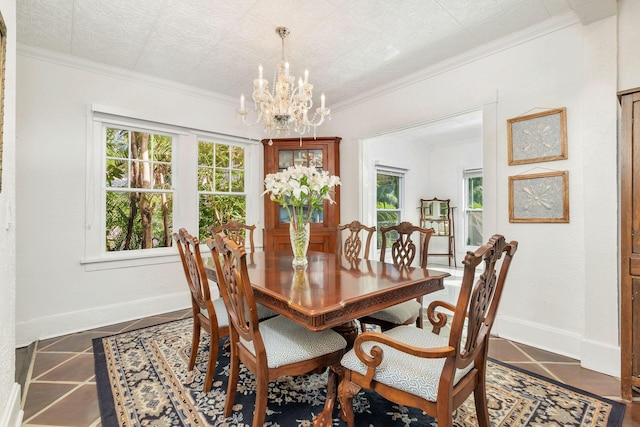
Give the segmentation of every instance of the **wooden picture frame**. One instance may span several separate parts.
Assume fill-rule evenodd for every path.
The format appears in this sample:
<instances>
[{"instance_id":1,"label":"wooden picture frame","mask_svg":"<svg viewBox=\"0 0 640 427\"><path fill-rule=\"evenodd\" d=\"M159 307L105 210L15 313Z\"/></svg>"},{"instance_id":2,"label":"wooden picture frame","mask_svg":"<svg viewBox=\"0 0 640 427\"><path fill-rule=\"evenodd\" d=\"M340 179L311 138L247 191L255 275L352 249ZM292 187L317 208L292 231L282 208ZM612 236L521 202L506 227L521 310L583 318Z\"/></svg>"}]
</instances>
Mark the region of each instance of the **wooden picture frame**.
<instances>
[{"instance_id":1,"label":"wooden picture frame","mask_svg":"<svg viewBox=\"0 0 640 427\"><path fill-rule=\"evenodd\" d=\"M569 223L568 171L555 171L544 173L510 176L509 181L509 222L516 223Z\"/></svg>"},{"instance_id":2,"label":"wooden picture frame","mask_svg":"<svg viewBox=\"0 0 640 427\"><path fill-rule=\"evenodd\" d=\"M568 159L567 146L566 113L565 107L539 113L513 118L507 120L508 144L508 165L514 165L559 160Z\"/></svg>"},{"instance_id":3,"label":"wooden picture frame","mask_svg":"<svg viewBox=\"0 0 640 427\"><path fill-rule=\"evenodd\" d=\"M2 192L3 157L3 135L4 113L5 85L6 44L7 30L3 17L0 11L0 192Z\"/></svg>"}]
</instances>

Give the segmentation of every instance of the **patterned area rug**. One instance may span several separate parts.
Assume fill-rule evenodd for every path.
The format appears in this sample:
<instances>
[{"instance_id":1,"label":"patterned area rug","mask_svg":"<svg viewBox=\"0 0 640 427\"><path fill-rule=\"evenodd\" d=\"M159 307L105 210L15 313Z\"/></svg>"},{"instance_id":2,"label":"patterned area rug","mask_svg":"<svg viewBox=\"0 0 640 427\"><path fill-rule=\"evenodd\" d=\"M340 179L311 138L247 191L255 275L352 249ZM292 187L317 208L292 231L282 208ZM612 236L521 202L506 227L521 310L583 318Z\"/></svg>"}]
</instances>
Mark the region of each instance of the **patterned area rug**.
<instances>
[{"instance_id":1,"label":"patterned area rug","mask_svg":"<svg viewBox=\"0 0 640 427\"><path fill-rule=\"evenodd\" d=\"M206 367L204 358L208 353L206 334L201 341L195 370L187 371L193 321L185 319L99 339L93 341L97 384L103 426L251 426L256 378L243 367L240 377L233 416L225 419L222 414L225 400L229 365L229 349L224 338L219 342L220 350L212 391L204 395L202 388ZM492 426L621 426L625 407L622 403L607 400L583 391L574 389L494 361L489 361L487 382L489 411ZM314 417L323 410L327 373L281 378L270 385L265 426L310 426ZM373 393L362 392L353 400L357 426L437 426L437 421L418 410L394 404ZM454 414L454 426L476 426L474 401L471 396ZM333 426L345 426L335 410Z\"/></svg>"}]
</instances>

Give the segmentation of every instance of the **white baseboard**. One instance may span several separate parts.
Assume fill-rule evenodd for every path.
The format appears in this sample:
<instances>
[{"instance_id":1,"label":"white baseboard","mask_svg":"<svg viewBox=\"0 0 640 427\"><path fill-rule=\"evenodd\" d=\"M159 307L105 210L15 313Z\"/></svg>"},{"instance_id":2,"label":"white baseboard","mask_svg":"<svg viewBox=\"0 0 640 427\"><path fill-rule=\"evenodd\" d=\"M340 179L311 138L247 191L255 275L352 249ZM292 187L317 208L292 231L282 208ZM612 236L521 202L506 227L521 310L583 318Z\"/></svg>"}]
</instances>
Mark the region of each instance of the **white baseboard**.
<instances>
[{"instance_id":1,"label":"white baseboard","mask_svg":"<svg viewBox=\"0 0 640 427\"><path fill-rule=\"evenodd\" d=\"M109 305L33 319L22 322L16 322L16 347L25 346L34 341L50 338L136 319L183 309L190 307L190 298L188 290L172 294Z\"/></svg>"},{"instance_id":2,"label":"white baseboard","mask_svg":"<svg viewBox=\"0 0 640 427\"><path fill-rule=\"evenodd\" d=\"M9 398L5 407L0 416L0 427L20 427L22 423L24 413L20 408L20 386L18 383L14 383L11 390Z\"/></svg>"},{"instance_id":3,"label":"white baseboard","mask_svg":"<svg viewBox=\"0 0 640 427\"><path fill-rule=\"evenodd\" d=\"M620 377L620 351L619 347L600 342L591 341L580 335L563 330L521 320L506 316L498 315L491 333L496 336L579 360L582 367L616 377Z\"/></svg>"},{"instance_id":4,"label":"white baseboard","mask_svg":"<svg viewBox=\"0 0 640 427\"><path fill-rule=\"evenodd\" d=\"M589 340L582 340L582 351L581 366L585 368L600 372L618 378L621 376L621 351L619 346L613 346L602 343Z\"/></svg>"}]
</instances>

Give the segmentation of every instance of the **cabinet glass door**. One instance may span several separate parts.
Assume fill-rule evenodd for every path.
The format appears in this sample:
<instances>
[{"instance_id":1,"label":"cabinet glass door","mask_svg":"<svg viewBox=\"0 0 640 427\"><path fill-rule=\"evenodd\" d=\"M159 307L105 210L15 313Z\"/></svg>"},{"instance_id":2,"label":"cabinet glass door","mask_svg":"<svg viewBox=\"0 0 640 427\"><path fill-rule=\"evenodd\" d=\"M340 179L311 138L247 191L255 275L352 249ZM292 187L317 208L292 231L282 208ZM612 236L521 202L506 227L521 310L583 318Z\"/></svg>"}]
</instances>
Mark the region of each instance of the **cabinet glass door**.
<instances>
[{"instance_id":1,"label":"cabinet glass door","mask_svg":"<svg viewBox=\"0 0 640 427\"><path fill-rule=\"evenodd\" d=\"M323 151L319 149L294 149L290 150L286 149L282 149L278 151L278 170L282 171L292 166L296 166L315 167L318 171L323 171ZM313 212L310 222L313 223L323 223L324 221L323 209L321 208ZM289 223L289 217L287 211L284 207L280 206L279 209L279 223Z\"/></svg>"}]
</instances>

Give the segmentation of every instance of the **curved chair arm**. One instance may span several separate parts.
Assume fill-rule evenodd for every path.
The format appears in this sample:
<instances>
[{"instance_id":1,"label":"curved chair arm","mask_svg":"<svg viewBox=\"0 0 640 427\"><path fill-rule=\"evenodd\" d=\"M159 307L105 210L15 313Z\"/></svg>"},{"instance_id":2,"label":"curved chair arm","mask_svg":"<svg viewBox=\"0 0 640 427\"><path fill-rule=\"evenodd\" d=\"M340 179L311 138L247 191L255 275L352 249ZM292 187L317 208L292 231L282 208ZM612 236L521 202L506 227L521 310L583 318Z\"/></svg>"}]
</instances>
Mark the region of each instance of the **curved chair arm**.
<instances>
[{"instance_id":1,"label":"curved chair arm","mask_svg":"<svg viewBox=\"0 0 640 427\"><path fill-rule=\"evenodd\" d=\"M434 310L438 307L441 307L454 313L456 309L455 306L452 305L443 301L434 301L429 304L426 314L428 319L433 326L432 332L439 335L441 328L445 326L448 320L448 316L441 312L437 312Z\"/></svg>"},{"instance_id":2,"label":"curved chair arm","mask_svg":"<svg viewBox=\"0 0 640 427\"><path fill-rule=\"evenodd\" d=\"M383 344L413 356L425 358L443 358L455 354L455 348L448 346L428 348L410 345L379 332L365 332L358 336L354 344L354 350L357 356L363 363L371 368L379 366L382 361L383 355L383 350L377 345L373 346L369 354L361 346L366 342L375 342Z\"/></svg>"}]
</instances>

